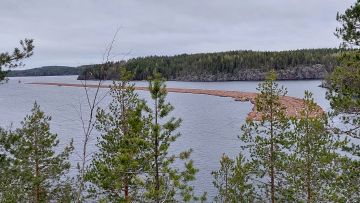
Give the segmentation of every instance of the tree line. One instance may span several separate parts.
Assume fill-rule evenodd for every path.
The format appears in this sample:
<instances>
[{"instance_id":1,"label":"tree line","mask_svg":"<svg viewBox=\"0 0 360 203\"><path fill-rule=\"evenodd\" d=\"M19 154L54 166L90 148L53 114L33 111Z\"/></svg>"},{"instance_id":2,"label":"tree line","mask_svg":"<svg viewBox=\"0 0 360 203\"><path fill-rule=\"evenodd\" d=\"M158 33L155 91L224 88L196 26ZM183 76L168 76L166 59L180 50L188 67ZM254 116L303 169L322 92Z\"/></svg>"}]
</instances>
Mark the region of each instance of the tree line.
<instances>
[{"instance_id":1,"label":"tree line","mask_svg":"<svg viewBox=\"0 0 360 203\"><path fill-rule=\"evenodd\" d=\"M78 75L82 73L86 67L82 66L78 67L60 66L45 66L43 67L30 69L24 70L12 70L8 72L6 76L9 77L15 77L34 76L51 76L70 75Z\"/></svg>"},{"instance_id":2,"label":"tree line","mask_svg":"<svg viewBox=\"0 0 360 203\"><path fill-rule=\"evenodd\" d=\"M203 74L213 75L222 74L236 74L239 72L247 70L258 70L261 72L267 72L273 69L277 71L285 70L303 66L310 66L319 64L323 65L327 72L331 72L337 64L337 57L340 50L335 48L330 49L308 49L288 51L234 51L214 53L190 54L185 54L173 56L158 56L138 57L127 61L113 62L108 66L106 75L99 73L99 65L94 65L83 72L78 79L118 79L119 69L119 65L123 66L128 70L134 73L134 80L146 80L155 71L161 73L164 78L168 80L176 80L181 77L187 75L193 75L197 76Z\"/></svg>"}]
</instances>

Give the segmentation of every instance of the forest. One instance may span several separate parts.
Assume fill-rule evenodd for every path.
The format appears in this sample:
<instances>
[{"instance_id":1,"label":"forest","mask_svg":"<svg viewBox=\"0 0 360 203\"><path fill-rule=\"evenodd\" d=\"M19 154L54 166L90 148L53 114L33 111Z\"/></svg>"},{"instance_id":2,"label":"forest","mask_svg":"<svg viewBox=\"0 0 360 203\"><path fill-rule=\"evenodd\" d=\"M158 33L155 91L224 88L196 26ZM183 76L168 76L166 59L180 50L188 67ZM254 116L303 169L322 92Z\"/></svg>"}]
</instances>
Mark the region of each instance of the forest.
<instances>
[{"instance_id":1,"label":"forest","mask_svg":"<svg viewBox=\"0 0 360 203\"><path fill-rule=\"evenodd\" d=\"M22 70L14 70L10 71L7 73L7 77L15 77L34 76L51 76L70 75L78 75L82 73L84 71L85 67L81 66L79 67L59 66L45 66L43 67L30 69Z\"/></svg>"},{"instance_id":2,"label":"forest","mask_svg":"<svg viewBox=\"0 0 360 203\"><path fill-rule=\"evenodd\" d=\"M85 70L78 79L94 79L100 78L113 80L119 78L119 67L124 66L127 70L132 71L135 75L134 80L145 80L155 71L160 73L168 80L193 81L217 81L240 80L261 80L265 79L265 73L274 68L278 73L278 79L321 79L325 77L327 73L330 73L337 64L337 57L341 50L334 48L332 49L310 49L287 51L271 51L267 52L257 51L234 51L214 53L190 54L185 54L173 56L153 56L134 58L127 61L114 62L108 65L105 70L100 70L106 74L99 76L98 72L100 66L94 66Z\"/></svg>"},{"instance_id":3,"label":"forest","mask_svg":"<svg viewBox=\"0 0 360 203\"><path fill-rule=\"evenodd\" d=\"M145 80L152 75L154 71L161 73L166 80L191 81L230 81L253 80L264 80L267 72L272 69L276 70L278 80L322 79L329 75L337 64L340 49L332 48L334 49L310 49L274 52L274 51L265 52L255 51L234 51L214 53L186 54L171 56L152 56L135 58L124 61L112 62L108 63L105 69L101 70L102 76L98 75L100 64L92 64L75 67L63 66L47 66L24 70L12 70L7 73L7 77L40 76L73 75L79 75L78 79L96 79L119 80L120 67L124 67L135 74L133 80Z\"/></svg>"}]
</instances>

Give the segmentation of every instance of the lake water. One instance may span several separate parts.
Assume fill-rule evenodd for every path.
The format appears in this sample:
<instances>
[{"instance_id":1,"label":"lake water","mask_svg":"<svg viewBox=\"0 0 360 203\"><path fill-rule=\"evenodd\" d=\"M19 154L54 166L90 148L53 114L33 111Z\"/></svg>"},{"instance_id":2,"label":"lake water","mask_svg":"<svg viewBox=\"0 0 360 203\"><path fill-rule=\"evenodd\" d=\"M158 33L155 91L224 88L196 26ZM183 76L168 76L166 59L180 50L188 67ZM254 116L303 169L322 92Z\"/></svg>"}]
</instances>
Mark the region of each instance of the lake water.
<instances>
[{"instance_id":1,"label":"lake water","mask_svg":"<svg viewBox=\"0 0 360 203\"><path fill-rule=\"evenodd\" d=\"M184 119L179 130L182 135L174 144L171 149L174 153L191 147L194 151L192 155L195 165L200 170L194 183L197 192L207 191L210 199L216 192L212 184L211 171L219 169L219 160L223 152L234 158L240 151L241 141L236 137L241 134L240 127L245 121L246 116L252 108L252 104L248 102L239 102L229 98L201 95L169 93L167 99L175 108L172 115ZM9 83L0 85L0 126L6 128L14 128L19 126L25 115L29 113L34 101L37 101L41 108L48 115L52 116L51 131L57 133L62 145L66 144L70 139L74 139L75 152L70 159L73 163L73 173L75 173L75 168L81 148L82 129L79 115L81 107L82 113L86 114L86 99L84 89L76 87L64 87L25 84L29 82L49 82L80 83L75 76L55 76L53 77L32 77L10 78ZM321 80L311 80L309 81L279 81L278 83L288 88L288 96L303 97L305 89L313 92L315 101L325 110L329 110L329 104L325 97L326 90L317 86L321 84ZM167 87L212 89L231 90L255 92L258 82L249 81L229 82L172 82L167 82ZM138 91L141 98L149 99L149 92ZM96 151L95 138L89 147L90 151ZM102 101L101 106L106 106L111 98L107 97ZM136 82L136 86L148 86L146 81ZM107 93L108 89L101 89L101 96Z\"/></svg>"}]
</instances>

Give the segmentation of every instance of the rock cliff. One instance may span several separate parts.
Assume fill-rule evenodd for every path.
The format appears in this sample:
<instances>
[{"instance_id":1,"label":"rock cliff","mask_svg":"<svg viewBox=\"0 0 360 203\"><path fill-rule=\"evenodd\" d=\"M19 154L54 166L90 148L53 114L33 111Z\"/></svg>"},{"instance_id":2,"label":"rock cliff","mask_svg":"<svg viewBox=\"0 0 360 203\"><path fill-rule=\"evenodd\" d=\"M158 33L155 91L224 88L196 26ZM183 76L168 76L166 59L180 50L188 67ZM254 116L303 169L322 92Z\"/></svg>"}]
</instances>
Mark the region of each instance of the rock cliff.
<instances>
[{"instance_id":1,"label":"rock cliff","mask_svg":"<svg viewBox=\"0 0 360 203\"><path fill-rule=\"evenodd\" d=\"M170 80L181 81L251 81L264 80L267 72L261 69L247 69L245 70L241 70L232 74L226 73L211 74L207 73L198 73L184 74L180 74L173 78L170 78ZM324 65L320 64L309 66L299 66L285 69L277 70L277 76L278 80L300 80L319 79L323 79L328 73Z\"/></svg>"}]
</instances>

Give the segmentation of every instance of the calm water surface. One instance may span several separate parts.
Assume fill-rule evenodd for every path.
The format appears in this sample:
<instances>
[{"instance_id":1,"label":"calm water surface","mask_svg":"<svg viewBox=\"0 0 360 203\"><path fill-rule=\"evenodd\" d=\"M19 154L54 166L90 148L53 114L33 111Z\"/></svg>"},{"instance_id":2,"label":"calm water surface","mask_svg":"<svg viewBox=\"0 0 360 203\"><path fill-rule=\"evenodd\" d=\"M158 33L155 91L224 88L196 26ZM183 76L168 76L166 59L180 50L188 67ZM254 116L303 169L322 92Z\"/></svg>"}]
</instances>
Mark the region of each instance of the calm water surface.
<instances>
[{"instance_id":1,"label":"calm water surface","mask_svg":"<svg viewBox=\"0 0 360 203\"><path fill-rule=\"evenodd\" d=\"M240 127L253 106L248 102L237 102L232 99L205 95L200 95L169 93L167 100L176 107L172 115L184 119L179 131L183 134L174 144L171 149L174 153L189 148L194 150L192 157L196 166L200 171L194 184L198 191L208 191L210 198L216 193L212 185L211 171L218 169L220 156L225 153L232 157L236 156L240 151L241 141L236 137L241 134ZM0 126L7 128L19 126L25 115L29 113L35 100L48 115L52 116L51 130L57 133L62 145L66 144L70 139L74 139L75 152L71 158L74 169L81 149L82 130L79 113L86 115L87 110L84 89L76 87L61 87L25 84L29 82L51 82L80 83L75 76L55 76L53 77L27 77L11 78L9 83L0 85ZM309 81L281 81L277 83L287 87L289 96L303 97L305 89L312 91L316 102L326 110L330 109L329 104L325 97L325 89L319 87L321 80L313 80ZM168 87L234 90L255 92L258 82L171 82L166 83ZM138 91L141 98L150 99L148 92ZM104 108L109 102L111 98L107 97L100 103ZM89 147L92 152L96 151L95 138ZM147 81L135 82L139 86L147 86ZM108 89L101 89L101 96L107 93ZM95 132L94 137L99 134Z\"/></svg>"}]
</instances>

